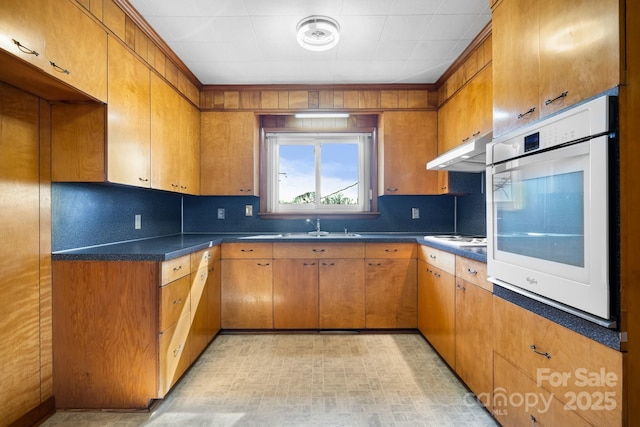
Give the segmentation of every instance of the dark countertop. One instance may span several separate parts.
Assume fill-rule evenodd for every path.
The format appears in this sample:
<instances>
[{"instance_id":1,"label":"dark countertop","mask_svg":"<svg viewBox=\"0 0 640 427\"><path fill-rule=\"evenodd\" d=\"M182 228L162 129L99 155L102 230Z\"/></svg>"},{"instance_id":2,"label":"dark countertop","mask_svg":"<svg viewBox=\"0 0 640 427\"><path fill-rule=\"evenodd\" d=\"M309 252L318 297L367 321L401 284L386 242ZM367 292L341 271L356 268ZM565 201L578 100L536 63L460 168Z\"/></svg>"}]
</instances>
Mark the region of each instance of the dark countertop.
<instances>
[{"instance_id":1,"label":"dark countertop","mask_svg":"<svg viewBox=\"0 0 640 427\"><path fill-rule=\"evenodd\" d=\"M358 237L343 238L326 236L290 239L274 236L278 233L220 234L182 234L68 250L52 253L52 260L91 260L114 261L166 261L226 242L315 242L319 241L338 242L417 243L446 251L482 262L487 262L486 247L458 247L444 243L425 241L424 236L429 233L415 233L374 232L370 233L359 233ZM554 322L614 349L619 350L620 346L619 332L605 328L498 286L494 284L494 295L535 313ZM251 238L251 236L261 236L258 238ZM273 238L267 237L274 234Z\"/></svg>"},{"instance_id":2,"label":"dark countertop","mask_svg":"<svg viewBox=\"0 0 640 427\"><path fill-rule=\"evenodd\" d=\"M486 263L486 248L480 248L474 247L462 249L450 245L428 242L423 239L425 234L394 232L360 233L358 237L347 238L326 236L289 239L276 236L276 233L222 234L182 234L82 248L55 252L51 255L53 260L103 260L126 261L165 261L225 242L316 242L320 241L333 242L417 243L430 246ZM251 236L261 236L252 240ZM265 237L274 234L273 238Z\"/></svg>"}]
</instances>

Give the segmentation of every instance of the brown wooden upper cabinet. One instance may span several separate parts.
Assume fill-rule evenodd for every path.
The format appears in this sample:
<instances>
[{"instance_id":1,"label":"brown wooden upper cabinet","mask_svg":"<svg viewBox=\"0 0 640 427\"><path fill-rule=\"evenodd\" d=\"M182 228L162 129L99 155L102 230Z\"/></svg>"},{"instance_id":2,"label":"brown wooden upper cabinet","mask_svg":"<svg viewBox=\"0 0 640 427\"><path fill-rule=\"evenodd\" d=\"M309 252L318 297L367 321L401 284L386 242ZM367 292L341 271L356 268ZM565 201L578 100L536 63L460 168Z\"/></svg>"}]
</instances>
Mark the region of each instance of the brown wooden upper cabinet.
<instances>
[{"instance_id":1,"label":"brown wooden upper cabinet","mask_svg":"<svg viewBox=\"0 0 640 427\"><path fill-rule=\"evenodd\" d=\"M384 112L381 117L381 135L383 136L379 142L379 169L378 173L379 185L379 194L384 195L414 195L437 194L438 180L437 171L427 171L425 167L426 162L436 157L437 153L437 113L433 111L403 111L399 112Z\"/></svg>"},{"instance_id":2,"label":"brown wooden upper cabinet","mask_svg":"<svg viewBox=\"0 0 640 427\"><path fill-rule=\"evenodd\" d=\"M492 24L494 85L493 123L494 136L497 136L612 88L621 82L619 6L619 0L606 0L595 2L572 0L561 2L550 0L532 2L525 0L504 0L493 9Z\"/></svg>"},{"instance_id":3,"label":"brown wooden upper cabinet","mask_svg":"<svg viewBox=\"0 0 640 427\"><path fill-rule=\"evenodd\" d=\"M200 129L200 111L190 103L158 76L152 73L151 84L151 188L190 194L200 194L200 174L199 151Z\"/></svg>"},{"instance_id":4,"label":"brown wooden upper cabinet","mask_svg":"<svg viewBox=\"0 0 640 427\"><path fill-rule=\"evenodd\" d=\"M203 112L201 116L201 141L200 158L201 166L201 195L258 195L258 121L256 115L252 112Z\"/></svg>"},{"instance_id":5,"label":"brown wooden upper cabinet","mask_svg":"<svg viewBox=\"0 0 640 427\"><path fill-rule=\"evenodd\" d=\"M491 62L483 69L457 93L448 100L438 111L438 155L450 150L476 137L486 134L492 130L492 114L493 78Z\"/></svg>"}]
</instances>

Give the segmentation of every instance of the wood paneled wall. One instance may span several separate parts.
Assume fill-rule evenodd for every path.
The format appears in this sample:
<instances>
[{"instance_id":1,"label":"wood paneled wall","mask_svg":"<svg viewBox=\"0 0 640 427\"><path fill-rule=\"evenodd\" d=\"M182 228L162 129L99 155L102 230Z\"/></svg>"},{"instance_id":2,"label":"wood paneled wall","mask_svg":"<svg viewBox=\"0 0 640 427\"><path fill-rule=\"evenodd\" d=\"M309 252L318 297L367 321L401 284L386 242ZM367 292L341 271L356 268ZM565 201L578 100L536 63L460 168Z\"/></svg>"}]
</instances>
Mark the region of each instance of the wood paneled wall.
<instances>
[{"instance_id":1,"label":"wood paneled wall","mask_svg":"<svg viewBox=\"0 0 640 427\"><path fill-rule=\"evenodd\" d=\"M207 85L202 87L200 107L204 110L225 110L236 111L240 110L273 112L310 111L330 111L334 110L347 111L357 111L433 109L437 109L438 95L434 85L421 85L392 87L392 85L370 85L365 88L354 86L320 86L314 87L293 85L276 87L270 86L225 86Z\"/></svg>"},{"instance_id":2,"label":"wood paneled wall","mask_svg":"<svg viewBox=\"0 0 640 427\"><path fill-rule=\"evenodd\" d=\"M133 50L146 63L177 90L194 104L199 105L201 83L176 55L168 47L155 32L125 0L76 0L81 5L110 31L110 36L118 37Z\"/></svg>"}]
</instances>

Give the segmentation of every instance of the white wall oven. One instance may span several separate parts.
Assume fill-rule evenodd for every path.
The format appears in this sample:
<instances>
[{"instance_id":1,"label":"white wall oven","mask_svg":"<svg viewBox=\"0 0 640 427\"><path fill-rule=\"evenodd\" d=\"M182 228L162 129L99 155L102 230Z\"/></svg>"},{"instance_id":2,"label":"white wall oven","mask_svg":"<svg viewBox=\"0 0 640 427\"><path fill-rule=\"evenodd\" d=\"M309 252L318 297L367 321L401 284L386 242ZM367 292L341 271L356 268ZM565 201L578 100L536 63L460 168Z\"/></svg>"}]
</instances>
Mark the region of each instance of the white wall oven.
<instances>
[{"instance_id":1,"label":"white wall oven","mask_svg":"<svg viewBox=\"0 0 640 427\"><path fill-rule=\"evenodd\" d=\"M609 328L615 327L611 306L615 304L610 285L615 276L609 252L616 250L617 234L611 231L610 223L617 220L614 205L618 202L611 189L617 178L617 170L610 161L616 152L617 97L602 96L534 124L495 139L487 148L487 261L490 280L496 284Z\"/></svg>"}]
</instances>

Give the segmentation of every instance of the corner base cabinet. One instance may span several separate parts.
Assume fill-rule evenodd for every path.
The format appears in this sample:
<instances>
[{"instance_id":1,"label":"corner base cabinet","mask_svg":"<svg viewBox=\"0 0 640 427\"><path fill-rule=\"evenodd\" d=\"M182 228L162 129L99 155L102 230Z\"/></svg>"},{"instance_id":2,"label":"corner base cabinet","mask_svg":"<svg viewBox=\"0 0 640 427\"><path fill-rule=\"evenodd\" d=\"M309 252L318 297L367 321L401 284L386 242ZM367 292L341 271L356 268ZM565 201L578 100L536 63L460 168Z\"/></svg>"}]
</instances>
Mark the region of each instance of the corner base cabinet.
<instances>
[{"instance_id":1,"label":"corner base cabinet","mask_svg":"<svg viewBox=\"0 0 640 427\"><path fill-rule=\"evenodd\" d=\"M57 408L72 409L147 409L153 400L163 398L218 332L220 323L219 255L217 248L213 247L164 262L150 261L108 261L58 260L53 262L53 351L54 393Z\"/></svg>"}]
</instances>

